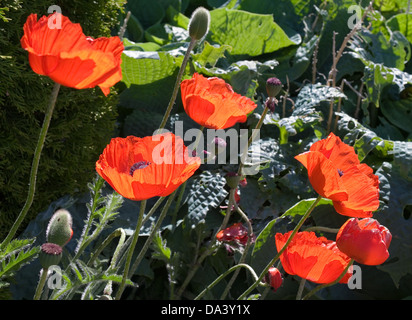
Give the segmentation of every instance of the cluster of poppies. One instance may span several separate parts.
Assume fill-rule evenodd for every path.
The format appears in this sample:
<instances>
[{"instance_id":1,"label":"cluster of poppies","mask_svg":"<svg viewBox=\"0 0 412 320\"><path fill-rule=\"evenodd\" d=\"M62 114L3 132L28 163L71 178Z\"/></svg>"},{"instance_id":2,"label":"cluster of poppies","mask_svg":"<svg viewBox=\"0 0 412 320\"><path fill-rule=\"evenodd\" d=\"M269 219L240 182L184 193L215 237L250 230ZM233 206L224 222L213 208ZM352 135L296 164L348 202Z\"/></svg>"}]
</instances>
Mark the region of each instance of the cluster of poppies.
<instances>
[{"instance_id":1,"label":"cluster of poppies","mask_svg":"<svg viewBox=\"0 0 412 320\"><path fill-rule=\"evenodd\" d=\"M340 229L334 242L311 232L297 232L280 258L285 272L319 283L328 283L337 279L353 259L361 264L374 265L383 263L389 256L388 249L391 239L390 231L372 218L372 212L379 208L379 180L370 167L360 163L354 149L332 133L328 137L313 144L307 152L295 157L307 170L310 183L320 196L332 200L334 208L339 214L351 217ZM121 57L124 47L119 37L102 38L94 39L83 34L81 27L61 14L61 28L49 28L48 21L52 15L38 19L36 14L30 14L24 26L24 34L21 40L22 47L28 51L30 65L36 73L47 76L61 85L78 89L100 87L105 95L110 94L110 88L122 79L121 66ZM194 174L201 164L201 159L188 150L182 139L169 132L141 138L130 136L124 138L118 137L111 140L96 163L96 171L120 194L126 198L138 201L156 197L164 197L169 195ZM250 99L234 92L231 86L217 77L206 78L196 72L191 78L183 80L180 85L182 101L185 112L202 127L214 129L225 129L247 120L247 115L256 108L256 104ZM224 241L236 240L244 244L248 235L239 223L220 232L217 240ZM275 235L276 249L281 250L292 232ZM271 268L270 273L277 276L273 282L279 285L279 274ZM340 280L347 282L349 274Z\"/></svg>"},{"instance_id":2,"label":"cluster of poppies","mask_svg":"<svg viewBox=\"0 0 412 320\"><path fill-rule=\"evenodd\" d=\"M372 218L373 214L379 207L379 180L368 165L361 164L353 148L341 141L339 137L331 133L327 138L314 143L310 150L294 157L306 167L311 185L320 196L332 200L335 209L339 214L350 217L341 227L338 232L335 241L329 240L325 237L319 237L313 232L297 232L280 256L282 266L286 273L298 276L316 283L331 283L338 279L345 270L352 259L360 264L369 265L379 265L386 261L389 256L388 250L392 237L388 229ZM244 241L244 232L236 233L241 228L237 225L228 228L221 233L227 236L218 240L225 241ZM276 233L275 238L277 251L281 251L291 235L292 231L284 234ZM276 277L278 285L279 272L272 268L269 271L271 277ZM338 282L347 283L351 275L350 270Z\"/></svg>"},{"instance_id":3,"label":"cluster of poppies","mask_svg":"<svg viewBox=\"0 0 412 320\"><path fill-rule=\"evenodd\" d=\"M24 34L21 40L22 47L28 51L30 64L34 72L49 77L57 83L71 88L82 89L99 86L105 95L109 94L111 87L122 79L121 66L121 54L124 48L119 37L102 38L94 39L83 34L81 26L71 22L69 18L58 13L43 17L38 20L36 14L30 14L24 26ZM182 139L172 133L168 132L142 138L132 136L114 138L104 150L96 164L96 170L116 191L126 198L137 201L159 196L168 196L195 173L201 163L200 157L192 157ZM182 81L181 87L183 106L188 115L203 127L217 129L225 129L237 123L246 121L248 114L256 108L256 103L234 92L232 87L219 78L206 78L196 73L192 78ZM61 22L60 28L50 28L48 24L49 19L57 19L56 14Z\"/></svg>"}]
</instances>

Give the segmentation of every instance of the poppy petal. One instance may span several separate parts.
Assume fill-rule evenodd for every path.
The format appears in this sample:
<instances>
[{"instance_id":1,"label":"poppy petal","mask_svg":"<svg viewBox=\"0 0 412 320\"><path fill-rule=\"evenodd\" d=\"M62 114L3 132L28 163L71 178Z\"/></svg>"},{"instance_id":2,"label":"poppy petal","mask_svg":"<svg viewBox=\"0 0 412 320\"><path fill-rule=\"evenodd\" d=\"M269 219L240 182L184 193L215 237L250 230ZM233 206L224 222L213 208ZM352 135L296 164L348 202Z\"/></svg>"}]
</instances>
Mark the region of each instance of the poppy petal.
<instances>
[{"instance_id":1,"label":"poppy petal","mask_svg":"<svg viewBox=\"0 0 412 320\"><path fill-rule=\"evenodd\" d=\"M372 217L372 212L377 210L379 206L379 190L376 185L376 181L379 181L377 176L371 174L372 169L366 165L355 166L343 173L341 180L344 186L345 190L347 190L349 196L346 201L334 201L335 210L342 215L354 217Z\"/></svg>"},{"instance_id":2,"label":"poppy petal","mask_svg":"<svg viewBox=\"0 0 412 320\"><path fill-rule=\"evenodd\" d=\"M338 170L330 160L325 157L323 153L316 151L309 151L294 157L307 168L309 180L312 186L318 194L329 199L337 201L344 201L348 199L348 195L340 179L340 176Z\"/></svg>"}]
</instances>

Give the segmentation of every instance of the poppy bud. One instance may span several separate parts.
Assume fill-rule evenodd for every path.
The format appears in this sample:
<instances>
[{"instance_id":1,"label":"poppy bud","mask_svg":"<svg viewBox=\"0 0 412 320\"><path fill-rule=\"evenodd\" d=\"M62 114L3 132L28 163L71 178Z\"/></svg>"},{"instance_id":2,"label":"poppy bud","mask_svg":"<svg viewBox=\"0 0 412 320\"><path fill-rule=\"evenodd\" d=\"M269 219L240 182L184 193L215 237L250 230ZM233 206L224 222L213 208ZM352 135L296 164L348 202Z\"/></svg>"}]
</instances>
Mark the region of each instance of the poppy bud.
<instances>
[{"instance_id":1,"label":"poppy bud","mask_svg":"<svg viewBox=\"0 0 412 320\"><path fill-rule=\"evenodd\" d=\"M367 265L378 265L386 261L389 256L388 250L392 237L392 235L386 227L379 224L377 220L370 218L361 219L355 218L351 218L341 227L337 235L336 240L337 247L344 253L359 263Z\"/></svg>"},{"instance_id":2,"label":"poppy bud","mask_svg":"<svg viewBox=\"0 0 412 320\"><path fill-rule=\"evenodd\" d=\"M57 265L60 261L62 257L62 247L56 244L52 243L46 243L41 246L41 250L39 256L39 260L43 268L46 269L50 268L53 265Z\"/></svg>"},{"instance_id":3,"label":"poppy bud","mask_svg":"<svg viewBox=\"0 0 412 320\"><path fill-rule=\"evenodd\" d=\"M282 275L279 270L275 267L271 267L268 271L268 273L265 278L265 282L267 282L272 288L275 291L281 286L283 282L283 278Z\"/></svg>"},{"instance_id":4,"label":"poppy bud","mask_svg":"<svg viewBox=\"0 0 412 320\"><path fill-rule=\"evenodd\" d=\"M240 176L235 172L228 172L225 177L227 185L232 189L236 189L238 186L240 180Z\"/></svg>"},{"instance_id":5,"label":"poppy bud","mask_svg":"<svg viewBox=\"0 0 412 320\"><path fill-rule=\"evenodd\" d=\"M58 209L54 214L50 220L46 232L46 236L47 242L56 244L62 247L69 242L72 237L73 233L72 226L72 218L70 214L67 210L63 209Z\"/></svg>"},{"instance_id":6,"label":"poppy bud","mask_svg":"<svg viewBox=\"0 0 412 320\"><path fill-rule=\"evenodd\" d=\"M268 96L273 98L277 96L281 90L282 88L282 84L280 80L278 78L272 77L273 78L269 78L266 82L266 88Z\"/></svg>"},{"instance_id":7,"label":"poppy bud","mask_svg":"<svg viewBox=\"0 0 412 320\"><path fill-rule=\"evenodd\" d=\"M193 11L188 27L190 37L195 40L199 40L201 39L208 33L210 21L210 14L208 10L202 7L200 7Z\"/></svg>"}]
</instances>

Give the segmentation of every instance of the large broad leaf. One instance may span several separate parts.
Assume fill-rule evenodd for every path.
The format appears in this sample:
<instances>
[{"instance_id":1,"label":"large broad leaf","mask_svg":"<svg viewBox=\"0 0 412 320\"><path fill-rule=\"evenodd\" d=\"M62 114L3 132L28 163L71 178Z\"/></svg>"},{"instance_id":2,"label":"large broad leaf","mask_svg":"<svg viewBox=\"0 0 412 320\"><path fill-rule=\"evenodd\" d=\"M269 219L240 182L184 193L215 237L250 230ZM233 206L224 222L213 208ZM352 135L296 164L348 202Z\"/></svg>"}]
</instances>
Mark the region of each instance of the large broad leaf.
<instances>
[{"instance_id":1,"label":"large broad leaf","mask_svg":"<svg viewBox=\"0 0 412 320\"><path fill-rule=\"evenodd\" d=\"M396 30L401 32L408 40L408 41L412 43L412 15L410 14L403 13L394 16L388 20L386 24L390 29L395 31Z\"/></svg>"},{"instance_id":2,"label":"large broad leaf","mask_svg":"<svg viewBox=\"0 0 412 320\"><path fill-rule=\"evenodd\" d=\"M412 158L411 160L412 143L405 143L397 142L394 149L395 159L393 164L385 162L377 172L380 181L381 197L383 201L382 210L374 216L378 221L389 229L392 235L392 240L389 249L390 258L378 268L389 273L395 284L398 288L402 277L408 274L412 275L412 242L410 237L412 230L412 220L406 209L412 207Z\"/></svg>"},{"instance_id":3,"label":"large broad leaf","mask_svg":"<svg viewBox=\"0 0 412 320\"><path fill-rule=\"evenodd\" d=\"M181 65L181 59L174 57L166 52L151 52L129 51L124 51L122 55L122 72L123 78L122 80L129 88L131 84L140 85L149 84L158 81L174 74L175 70Z\"/></svg>"},{"instance_id":4,"label":"large broad leaf","mask_svg":"<svg viewBox=\"0 0 412 320\"><path fill-rule=\"evenodd\" d=\"M272 15L254 14L249 12L238 10L229 10L224 8L211 11L211 22L209 34L207 36L207 40L212 43L216 43L222 45L226 44L232 47L231 55L244 55L255 56L276 51L283 48L299 44L301 41L300 35L296 35L293 39L289 38L282 28L273 21Z\"/></svg>"},{"instance_id":5,"label":"large broad leaf","mask_svg":"<svg viewBox=\"0 0 412 320\"><path fill-rule=\"evenodd\" d=\"M382 112L387 119L395 126L407 132L412 133L411 119L412 111L412 99L410 98L408 99L403 99L395 101L392 101L388 99L385 100L385 103L382 103L381 108Z\"/></svg>"},{"instance_id":6,"label":"large broad leaf","mask_svg":"<svg viewBox=\"0 0 412 320\"><path fill-rule=\"evenodd\" d=\"M194 228L200 223L204 222L207 212L212 209L218 207L220 203L224 200L228 193L224 188L226 181L222 175L218 174L214 174L208 171L205 171L199 176L189 180L186 188L187 192L184 202L187 203L188 211L187 219L189 227Z\"/></svg>"}]
</instances>

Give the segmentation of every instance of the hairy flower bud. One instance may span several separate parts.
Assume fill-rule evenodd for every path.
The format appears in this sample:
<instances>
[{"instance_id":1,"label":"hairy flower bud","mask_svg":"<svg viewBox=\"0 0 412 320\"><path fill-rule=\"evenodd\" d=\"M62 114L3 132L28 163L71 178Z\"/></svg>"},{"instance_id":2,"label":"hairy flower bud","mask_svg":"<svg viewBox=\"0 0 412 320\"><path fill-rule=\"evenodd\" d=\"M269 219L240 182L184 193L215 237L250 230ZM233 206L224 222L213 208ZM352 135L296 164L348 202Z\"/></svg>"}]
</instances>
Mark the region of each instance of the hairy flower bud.
<instances>
[{"instance_id":1,"label":"hairy flower bud","mask_svg":"<svg viewBox=\"0 0 412 320\"><path fill-rule=\"evenodd\" d=\"M46 232L46 236L47 242L56 244L62 247L69 242L72 237L73 233L72 226L72 218L70 214L67 210L63 209L58 209L51 218L48 225Z\"/></svg>"},{"instance_id":2,"label":"hairy flower bud","mask_svg":"<svg viewBox=\"0 0 412 320\"><path fill-rule=\"evenodd\" d=\"M203 38L208 32L209 30L210 18L210 14L208 10L202 7L200 7L193 11L188 27L190 37L195 40L199 40Z\"/></svg>"},{"instance_id":3,"label":"hairy flower bud","mask_svg":"<svg viewBox=\"0 0 412 320\"><path fill-rule=\"evenodd\" d=\"M39 259L40 263L44 269L48 269L49 268L53 265L57 265L60 261L62 257L62 247L56 244L52 243L46 243L41 246L41 250L39 255Z\"/></svg>"}]
</instances>

